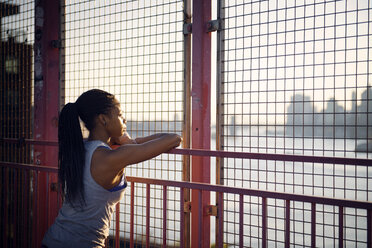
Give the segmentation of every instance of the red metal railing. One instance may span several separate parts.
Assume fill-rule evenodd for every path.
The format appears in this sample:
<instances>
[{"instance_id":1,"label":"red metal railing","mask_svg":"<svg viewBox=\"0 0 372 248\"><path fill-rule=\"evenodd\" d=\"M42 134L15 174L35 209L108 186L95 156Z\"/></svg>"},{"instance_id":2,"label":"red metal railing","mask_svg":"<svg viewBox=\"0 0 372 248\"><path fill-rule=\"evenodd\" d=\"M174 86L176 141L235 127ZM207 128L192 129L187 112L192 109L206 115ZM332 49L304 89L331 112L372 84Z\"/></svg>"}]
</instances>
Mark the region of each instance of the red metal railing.
<instances>
[{"instance_id":1,"label":"red metal railing","mask_svg":"<svg viewBox=\"0 0 372 248\"><path fill-rule=\"evenodd\" d=\"M159 185L163 186L163 205L167 202L166 193L167 187L176 187L180 189L180 213L184 212L183 193L183 189L193 189L199 192L198 197L201 198L203 191L212 192L217 192L221 200L224 193L230 193L239 195L240 214L239 231L240 242L238 247L243 247L243 227L244 223L243 216L244 212L243 205L244 196L253 196L260 197L262 202L262 247L267 247L267 198L286 200L285 233L285 247L290 247L290 202L298 201L311 203L311 247L316 247L316 241L315 237L316 227L316 206L319 204L337 206L339 209L339 247L343 247L344 235L344 231L343 218L344 208L348 208L363 209L367 210L367 221L368 231L367 246L371 247L372 229L371 231L372 202L367 202L321 197L285 193L269 191L249 189L237 188L218 185L174 181L133 177L126 178L131 182L131 200L134 199L134 188L137 183L146 184L147 193L146 198L147 219L146 224L146 245L148 248L149 230L149 213L150 185ZM217 216L222 226L224 220L223 211L223 204L218 207L218 212ZM223 247L223 236L221 232L217 241L218 247ZM200 203L196 212L202 213L206 210L203 210ZM201 225L202 220L199 214L199 219L198 226L200 227L198 231L202 232ZM163 210L163 220L166 220L166 207ZM181 234L183 231L183 223L182 214L180 214L181 218ZM163 221L163 233L166 233L167 226ZM163 245L166 245L166 235L163 235ZM131 238L131 247L134 247L133 239ZM131 211L131 220L135 212ZM184 247L181 239L180 247ZM117 242L115 247L119 247L119 242ZM132 200L131 207L134 205ZM117 223L121 220L116 219ZM131 225L135 224L131 221Z\"/></svg>"},{"instance_id":2,"label":"red metal railing","mask_svg":"<svg viewBox=\"0 0 372 248\"><path fill-rule=\"evenodd\" d=\"M367 211L366 217L367 219L367 247L371 247L372 243L372 202L367 202L312 196L285 193L261 190L247 189L199 183L195 183L155 179L134 177L126 177L131 184L131 210L130 217L131 221L130 242L131 247L134 247L134 237L133 233L134 227L134 208L135 188L137 184L146 184L146 247L149 247L150 243L149 239L150 235L150 206L151 185L159 185L163 187L163 246L167 247L167 206L167 191L168 187L174 187L179 188L180 194L180 207L179 209L181 222L180 229L180 233L184 233L183 216L184 207L183 194L184 189L190 189L197 190L199 199L202 200L202 192L217 192L221 203L223 198L223 194L227 193L239 195L240 214L239 229L239 247L243 247L243 240L244 210L243 206L244 196L253 196L261 198L262 206L261 212L262 224L262 247L267 247L267 199L277 199L286 200L285 209L286 213L285 220L285 247L289 247L290 243L290 202L306 202L311 203L311 247L316 247L315 231L316 229L316 206L319 204L337 206L339 209L339 247L343 247L344 231L343 217L345 208L349 208L362 209ZM40 173L57 173L57 169L50 167L13 163L1 162L0 166L12 169L18 169L30 171L34 171L36 176ZM117 206L115 232L115 247L120 247L120 224L119 203ZM223 203L218 207L217 216L218 220L222 226L224 219L223 213L224 209ZM222 229L219 229L220 234L217 243L218 247L223 247L223 240ZM201 201L199 201L198 209L191 212L206 213L202 208ZM199 232L203 233L202 226L202 215L199 215ZM184 247L183 236L181 234L180 247ZM175 150L172 152L183 152L182 148L181 150ZM191 154L194 151L186 151Z\"/></svg>"},{"instance_id":3,"label":"red metal railing","mask_svg":"<svg viewBox=\"0 0 372 248\"><path fill-rule=\"evenodd\" d=\"M204 192L216 192L219 204L216 213L216 217L220 227L226 222L224 213L225 209L224 204L228 203L229 199L224 199L224 195L231 194L239 196L239 246L243 247L245 218L244 197L257 197L260 201L261 208L260 212L261 230L260 238L262 247L267 247L268 241L268 200L273 199L285 201L284 212L284 247L289 247L291 243L291 211L294 207L293 203L298 202L310 204L311 217L309 222L311 226L310 230L311 242L309 246L316 247L317 213L317 206L327 205L334 206L338 209L338 247L344 247L346 234L348 230L345 225L346 208L366 211L358 214L358 220L364 219L366 223L366 242L361 242L372 248L372 202L331 198L329 197L315 196L263 190L240 188L218 185L155 179L134 177L127 177L131 187L130 200L130 243L133 248L136 241L134 237L135 221L135 190L138 184L146 185L145 216L146 220L145 243L148 248L150 244L150 214L151 206L150 198L152 191L151 186L161 186L163 194L162 205L162 244L167 247L167 221L168 217L167 200L167 191L169 187L178 188L180 203L179 208L180 222L180 246L184 248L184 232L190 231L184 229L184 214L185 209L184 190L195 190L199 199L198 209L191 209L192 214L198 213L198 231L200 232L199 241L203 238L202 217L209 211L201 206ZM304 156L277 154L267 154L201 150L181 149L174 149L168 153L198 156L208 156L238 158L250 158L270 160L313 162L372 166L371 160L366 159L359 159L326 157ZM58 173L56 168L26 164L5 162L0 162L0 166L3 171L8 170L29 171L33 179L31 186L35 190L30 190L29 195L12 197L20 200L12 202L14 209L18 209L23 206L22 201L30 202L29 198L40 197L38 193L37 177L44 172L49 179L50 175ZM120 247L120 202L116 208L114 233L115 247ZM57 145L57 142L9 139L2 139L6 142L27 143L41 145ZM219 228L216 242L219 247L223 247L224 239L224 228ZM34 205L40 201L33 199L32 208L19 211L26 211L31 215L38 206ZM45 198L50 197L52 182L48 180ZM14 235L12 240L4 239L3 247L9 247L8 241L16 242ZM33 216L31 226L37 226L37 216ZM48 213L58 211L47 206ZM16 233L15 230L7 230L7 233ZM35 239L33 244L38 244ZM26 233L24 237L30 237ZM60 202L56 205L60 206ZM199 246L203 243L199 242Z\"/></svg>"},{"instance_id":4,"label":"red metal railing","mask_svg":"<svg viewBox=\"0 0 372 248\"><path fill-rule=\"evenodd\" d=\"M48 216L56 216L61 205L61 198L57 191L56 185L53 182L58 170L57 168L12 162L6 162L0 161L0 174L3 180L0 181L0 186L2 198L1 203L1 218L3 227L2 229L0 246L5 248L14 247L40 247L41 239L45 233L40 227L42 224L46 226L55 221ZM45 186L39 183L41 178L46 181ZM52 203L50 205L51 199L58 199ZM40 209L46 209L41 215Z\"/></svg>"},{"instance_id":5,"label":"red metal railing","mask_svg":"<svg viewBox=\"0 0 372 248\"><path fill-rule=\"evenodd\" d=\"M296 162L322 163L326 163L348 165L353 165L372 166L372 160L370 159L357 158L337 157L317 156L303 155L281 154L256 153L246 152L217 151L210 150L195 149L175 149L169 152L170 153L175 154L197 156L204 156L226 158L256 159L263 160L287 161ZM25 143L34 145L58 146L57 141L42 141L26 139L4 138L0 140L1 141L11 143L15 143L21 145Z\"/></svg>"}]
</instances>

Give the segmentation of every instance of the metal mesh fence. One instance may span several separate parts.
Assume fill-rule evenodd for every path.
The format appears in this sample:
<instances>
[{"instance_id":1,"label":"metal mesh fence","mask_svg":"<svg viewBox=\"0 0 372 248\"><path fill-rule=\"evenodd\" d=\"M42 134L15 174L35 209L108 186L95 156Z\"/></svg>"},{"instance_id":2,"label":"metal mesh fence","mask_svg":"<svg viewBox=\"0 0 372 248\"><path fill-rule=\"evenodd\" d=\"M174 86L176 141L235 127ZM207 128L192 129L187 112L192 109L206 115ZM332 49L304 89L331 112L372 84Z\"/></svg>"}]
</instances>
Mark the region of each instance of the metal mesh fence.
<instances>
[{"instance_id":1,"label":"metal mesh fence","mask_svg":"<svg viewBox=\"0 0 372 248\"><path fill-rule=\"evenodd\" d=\"M221 96L217 96L220 101L221 150L235 151L363 158L371 158L371 99L370 72L371 1L222 1L220 12L222 27L220 38L220 76ZM371 168L364 166L341 165L316 163L267 161L257 160L223 159L222 180L225 185L348 199L371 200ZM308 230L309 206L301 203L291 205L291 214L295 217L291 222L291 245L304 247L310 245ZM317 209L324 218L318 222L316 239L324 248L338 245L334 230L337 225L337 209ZM269 203L269 215L273 218L269 225L269 246L283 246L282 215L284 203L278 202ZM366 222L358 222L358 218L366 213L350 213L346 219L348 234L346 246L366 246ZM244 246L258 246L260 223L252 220L261 204L251 198L245 200L245 206L251 210L245 226L246 235ZM238 208L230 202L232 208L226 210L225 230L233 230L236 220ZM225 239L231 246L238 242L229 231L225 231Z\"/></svg>"},{"instance_id":2,"label":"metal mesh fence","mask_svg":"<svg viewBox=\"0 0 372 248\"><path fill-rule=\"evenodd\" d=\"M0 1L0 82L0 137L5 138L28 139L32 138L32 125L33 59L34 17L34 1ZM29 201L22 202L24 195L30 195L30 181L34 180L34 175L28 171L6 168L1 168L0 173L1 187L1 201L0 206L1 212L0 221L2 224L0 230L0 238L4 243L6 247L28 247L32 245L24 242L28 239L32 241L31 233L25 230L31 227L34 219L29 217L32 210L32 203L34 199L30 198ZM31 146L21 142L15 143L6 143L0 142L0 161L5 162L31 163L32 157L31 150Z\"/></svg>"},{"instance_id":3,"label":"metal mesh fence","mask_svg":"<svg viewBox=\"0 0 372 248\"><path fill-rule=\"evenodd\" d=\"M167 132L182 133L184 92L183 67L183 1L175 1L66 1L63 7L65 10L62 34L63 39L64 61L62 66L65 70L62 76L63 80L64 102L73 102L80 94L89 89L96 88L102 89L114 94L120 102L124 115L127 120L127 129L133 138L160 132ZM177 155L162 155L154 159L125 169L127 175L182 180L182 157ZM145 187L136 187L136 197L135 234L137 242L144 242L145 226L145 212L141 210L145 192ZM126 239L129 237L129 193L123 200L120 209L121 229L120 236ZM152 196L153 210L151 217L154 221L152 227L151 242L155 244L161 242L157 233L161 228L157 223L159 209L157 202L163 196L159 193ZM174 204L175 194L172 190L168 191L169 205ZM168 234L169 244L174 240L180 239ZM169 216L169 223L179 221Z\"/></svg>"},{"instance_id":4,"label":"metal mesh fence","mask_svg":"<svg viewBox=\"0 0 372 248\"><path fill-rule=\"evenodd\" d=\"M363 0L341 1L303 1L287 0L245 1L222 1L219 9L221 25L218 49L219 83L217 136L219 148L228 151L235 151L318 156L333 156L345 158L371 158L372 145L370 72L371 2ZM74 100L87 89L100 88L116 95L128 121L127 126L132 137L144 136L157 132L175 132L181 134L184 121L184 40L183 31L184 1L62 1L61 58L61 105ZM232 186L367 201L371 200L372 169L366 166L337 164L222 158L221 183ZM34 14L34 1L0 1L1 87L0 138L32 138ZM15 169L1 168L2 217L1 238L8 246L28 246L19 237L32 240L31 233L22 233L23 228L32 227L34 219L27 219L34 204L32 197L18 209L8 207L20 205L22 195L29 193L23 186L33 184L37 174ZM133 176L183 180L182 156L167 154L126 169L126 174ZM311 247L311 204L293 201L290 206L290 246ZM339 208L317 205L316 243L324 248L338 246ZM244 197L244 246L255 247L262 245L262 201L256 197ZM344 220L344 246L349 247L365 247L367 242L366 212L346 208ZM284 236L285 201L268 199L268 247L281 247L285 245ZM224 239L229 246L236 246L238 242L239 199L233 195L225 194ZM170 187L167 192L167 245L178 246L180 238L179 206L179 193ZM151 185L150 240L153 245L162 244L162 187ZM145 242L146 216L145 205L146 185L138 184L135 189L135 242L140 245ZM0 143L0 161L32 163L32 146L22 144L21 139L19 143ZM120 236L123 242L129 238L130 198L128 193L120 204Z\"/></svg>"},{"instance_id":5,"label":"metal mesh fence","mask_svg":"<svg viewBox=\"0 0 372 248\"><path fill-rule=\"evenodd\" d=\"M33 17L34 3L31 1L21 3L16 1L11 4L0 2L1 12L1 26L0 30L1 38L1 54L0 58L1 68L1 84L0 91L1 97L0 132L0 137L9 138L31 138L32 130L31 119L32 113L31 108L32 104L33 56L32 49L34 26L34 21ZM30 162L30 147L11 144L1 144L1 161L24 162Z\"/></svg>"}]
</instances>

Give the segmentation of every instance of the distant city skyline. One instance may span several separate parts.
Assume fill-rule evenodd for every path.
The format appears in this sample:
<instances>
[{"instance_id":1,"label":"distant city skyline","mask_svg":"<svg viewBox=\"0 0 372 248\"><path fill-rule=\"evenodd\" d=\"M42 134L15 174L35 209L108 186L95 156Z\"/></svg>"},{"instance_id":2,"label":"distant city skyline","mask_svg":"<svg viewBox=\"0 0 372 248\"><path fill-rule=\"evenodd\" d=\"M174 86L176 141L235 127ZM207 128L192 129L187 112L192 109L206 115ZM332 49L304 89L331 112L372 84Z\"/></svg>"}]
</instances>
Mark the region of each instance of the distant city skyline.
<instances>
[{"instance_id":1,"label":"distant city skyline","mask_svg":"<svg viewBox=\"0 0 372 248\"><path fill-rule=\"evenodd\" d=\"M333 138L372 138L372 88L370 85L362 94L360 99L357 100L355 94L353 94L352 106L351 110L345 109L338 101L333 98L324 103L325 107L323 110L319 111L314 107L314 103L309 96L298 94L294 95L291 100L291 104L287 107L286 135L298 137L307 136L317 136Z\"/></svg>"}]
</instances>

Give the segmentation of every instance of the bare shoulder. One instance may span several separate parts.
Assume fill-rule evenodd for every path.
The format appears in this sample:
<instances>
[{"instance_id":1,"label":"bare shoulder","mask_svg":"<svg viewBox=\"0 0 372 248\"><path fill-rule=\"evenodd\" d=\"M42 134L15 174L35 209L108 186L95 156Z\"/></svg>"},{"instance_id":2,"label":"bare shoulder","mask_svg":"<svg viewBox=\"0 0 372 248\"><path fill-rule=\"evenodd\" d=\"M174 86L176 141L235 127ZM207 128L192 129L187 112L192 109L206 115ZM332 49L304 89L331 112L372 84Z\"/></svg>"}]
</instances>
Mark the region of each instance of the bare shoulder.
<instances>
[{"instance_id":1,"label":"bare shoulder","mask_svg":"<svg viewBox=\"0 0 372 248\"><path fill-rule=\"evenodd\" d=\"M101 172L107 171L117 173L127 165L127 159L129 158L134 154L141 149L139 145L123 145L113 150L102 147L97 148L92 157L91 168L97 169Z\"/></svg>"},{"instance_id":2,"label":"bare shoulder","mask_svg":"<svg viewBox=\"0 0 372 248\"><path fill-rule=\"evenodd\" d=\"M112 168L112 166L110 166L110 157L114 152L115 151L105 148L99 147L93 153L90 167L90 171L93 178L98 184L107 189L109 189L113 187L113 185L116 185L117 178L120 173L122 174L122 171L118 170L115 169L117 168Z\"/></svg>"},{"instance_id":3,"label":"bare shoulder","mask_svg":"<svg viewBox=\"0 0 372 248\"><path fill-rule=\"evenodd\" d=\"M108 156L112 153L112 150L107 147L98 147L93 153L92 157L92 161L91 164L93 164L93 162L100 162L102 160L104 161L107 157Z\"/></svg>"}]
</instances>

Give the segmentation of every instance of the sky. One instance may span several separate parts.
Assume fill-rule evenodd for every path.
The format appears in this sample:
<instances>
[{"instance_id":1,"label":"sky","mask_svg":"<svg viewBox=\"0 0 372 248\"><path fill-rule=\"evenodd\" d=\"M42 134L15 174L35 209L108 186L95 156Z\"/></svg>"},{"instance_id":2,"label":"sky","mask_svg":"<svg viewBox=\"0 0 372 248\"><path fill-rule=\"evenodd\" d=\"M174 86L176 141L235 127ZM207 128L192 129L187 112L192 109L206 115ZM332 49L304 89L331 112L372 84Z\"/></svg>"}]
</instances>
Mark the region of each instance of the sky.
<instances>
[{"instance_id":1,"label":"sky","mask_svg":"<svg viewBox=\"0 0 372 248\"><path fill-rule=\"evenodd\" d=\"M245 116L275 114L284 122L286 110L295 94L301 94L309 97L317 111L323 111L329 99L334 98L346 111L350 111L355 97L360 100L362 94L370 83L371 65L370 60L372 53L370 47L371 27L371 2L364 0L334 1L273 1L225 1L224 58L223 73L225 113ZM73 101L84 91L93 87L103 88L116 94L132 120L158 119L171 120L182 115L183 107L183 37L182 30L183 26L182 1L143 1L66 1L64 44L66 48L65 69L66 101ZM21 35L21 40L33 41L33 1L6 1L21 5L21 15L2 18L3 39L8 35L4 33L9 28ZM216 33L212 33L212 111L215 112L216 98ZM213 18L216 18L217 2L213 1Z\"/></svg>"}]
</instances>

